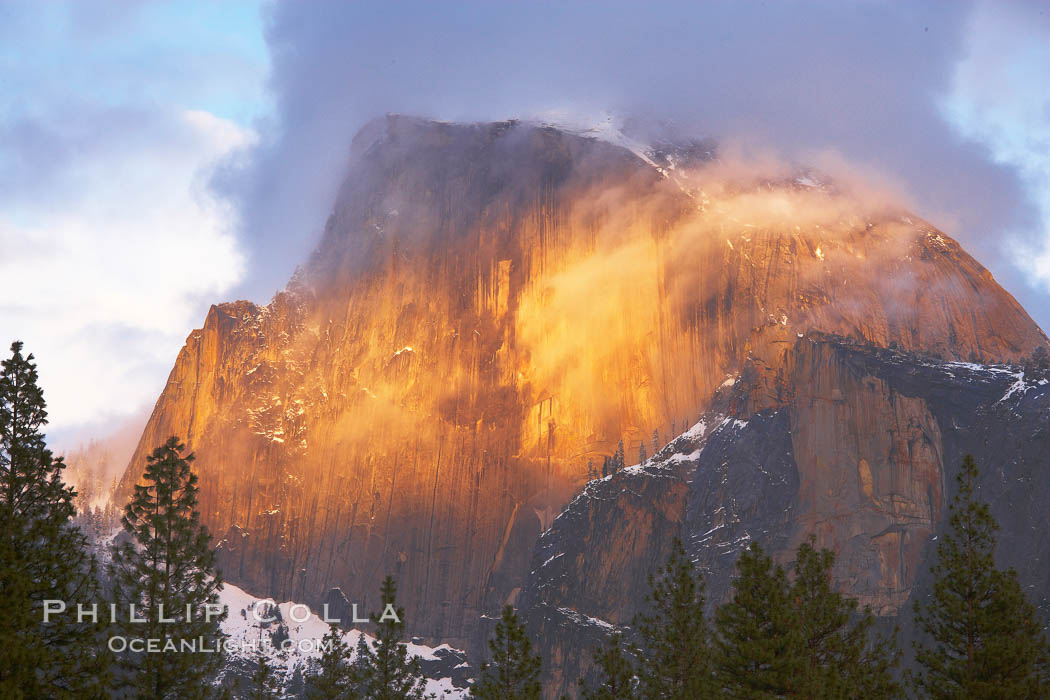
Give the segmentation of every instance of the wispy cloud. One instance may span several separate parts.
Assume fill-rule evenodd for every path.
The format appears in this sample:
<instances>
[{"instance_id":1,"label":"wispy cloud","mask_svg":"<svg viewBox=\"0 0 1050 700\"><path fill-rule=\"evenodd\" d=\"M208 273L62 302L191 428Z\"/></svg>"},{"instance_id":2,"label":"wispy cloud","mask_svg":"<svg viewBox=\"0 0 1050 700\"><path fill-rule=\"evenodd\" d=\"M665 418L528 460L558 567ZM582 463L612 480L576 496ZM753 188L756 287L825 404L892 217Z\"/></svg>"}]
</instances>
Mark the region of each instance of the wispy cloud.
<instances>
[{"instance_id":1,"label":"wispy cloud","mask_svg":"<svg viewBox=\"0 0 1050 700\"><path fill-rule=\"evenodd\" d=\"M1025 193L1038 213L1038 219L1028 226L994 232L1006 235L1003 245L1012 251L1015 263L1050 292L1050 8L1044 3L1029 5L1006 3L983 3L976 8L968 23L964 55L957 65L944 108L947 119L963 136L985 146L994 160L1014 170L1022 180Z\"/></svg>"},{"instance_id":2,"label":"wispy cloud","mask_svg":"<svg viewBox=\"0 0 1050 700\"><path fill-rule=\"evenodd\" d=\"M0 216L0 272L10 293L0 300L5 332L23 339L38 357L54 423L60 426L120 415L156 397L159 378L189 329L200 322L201 303L217 299L243 276L243 259L234 235L231 212L202 186L200 171L233 148L246 146L251 136L241 128L204 112L182 111L162 120L153 115L148 146L110 149L71 164L70 189L47 204L41 192L35 205L16 207L14 216Z\"/></svg>"}]
</instances>

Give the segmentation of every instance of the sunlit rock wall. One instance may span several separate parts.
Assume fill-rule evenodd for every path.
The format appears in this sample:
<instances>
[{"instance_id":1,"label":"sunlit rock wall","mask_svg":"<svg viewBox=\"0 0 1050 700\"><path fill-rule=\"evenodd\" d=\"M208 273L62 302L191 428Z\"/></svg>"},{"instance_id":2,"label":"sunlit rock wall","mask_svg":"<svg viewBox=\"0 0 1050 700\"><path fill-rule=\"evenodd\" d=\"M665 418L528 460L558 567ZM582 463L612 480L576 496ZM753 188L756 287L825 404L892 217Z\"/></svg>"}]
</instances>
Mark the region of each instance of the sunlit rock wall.
<instances>
[{"instance_id":1,"label":"sunlit rock wall","mask_svg":"<svg viewBox=\"0 0 1050 700\"><path fill-rule=\"evenodd\" d=\"M315 603L333 586L364 606L375 606L382 576L396 574L411 634L463 644L477 636L479 616L516 597L527 577L534 544L595 467L624 440L629 461L656 430L662 442L693 424L710 406L714 391L748 363L769 376L741 401L757 409L792 391L800 397L793 425L807 428L796 444L801 497L813 527L836 544L883 525L891 528L849 564L866 596L895 605L910 570L943 496L936 428L921 404L894 395L876 382L839 379L824 362L809 371L784 364L798 334L814 330L953 359L1001 360L1026 354L1045 337L1010 296L950 238L896 208L801 179L718 173L716 163L682 163L674 178L630 150L600 141L518 123L452 125L393 116L370 124L356 137L347 178L316 252L267 306L238 302L214 306L180 353L122 484L127 494L150 450L175 433L196 453L204 520L221 541L221 564L227 579L258 594ZM894 434L874 434L885 420L902 425ZM844 512L852 530L835 525Z\"/></svg>"}]
</instances>

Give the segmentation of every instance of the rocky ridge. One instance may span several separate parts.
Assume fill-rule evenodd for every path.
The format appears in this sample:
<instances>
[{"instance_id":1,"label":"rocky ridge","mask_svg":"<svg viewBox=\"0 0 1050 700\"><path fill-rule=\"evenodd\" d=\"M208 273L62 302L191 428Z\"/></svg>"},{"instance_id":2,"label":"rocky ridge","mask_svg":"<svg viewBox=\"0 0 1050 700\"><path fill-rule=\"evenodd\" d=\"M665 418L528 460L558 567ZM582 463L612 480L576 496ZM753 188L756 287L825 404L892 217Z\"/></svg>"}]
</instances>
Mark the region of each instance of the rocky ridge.
<instances>
[{"instance_id":1,"label":"rocky ridge","mask_svg":"<svg viewBox=\"0 0 1050 700\"><path fill-rule=\"evenodd\" d=\"M590 651L616 628L630 635L632 619L644 604L648 575L665 561L672 538L680 537L705 579L711 609L729 596L735 558L752 541L758 541L790 570L796 545L809 536L836 552L835 582L883 618L900 622L904 644L912 637L910 600L929 591L928 569L951 485L962 456L972 453L982 467L979 490L1004 528L998 564L1014 567L1044 613L1050 612L1050 544L1044 536L1050 524L1050 379L1043 373L1028 377L1020 367L939 361L820 334L799 337L789 353L788 373L777 380L789 389L772 401L758 362L724 385L708 415L646 462L588 484L539 539L520 603L554 673L547 687L547 698L571 691L590 667Z\"/></svg>"}]
</instances>

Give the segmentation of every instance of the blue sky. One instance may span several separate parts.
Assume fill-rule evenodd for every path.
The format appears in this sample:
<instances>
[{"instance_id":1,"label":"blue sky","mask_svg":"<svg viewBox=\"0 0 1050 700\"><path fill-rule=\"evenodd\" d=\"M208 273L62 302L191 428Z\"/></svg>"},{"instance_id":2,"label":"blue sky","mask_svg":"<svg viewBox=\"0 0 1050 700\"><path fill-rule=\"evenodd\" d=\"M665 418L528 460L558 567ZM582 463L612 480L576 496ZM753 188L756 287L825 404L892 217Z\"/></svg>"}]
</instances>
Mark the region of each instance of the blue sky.
<instances>
[{"instance_id":1,"label":"blue sky","mask_svg":"<svg viewBox=\"0 0 1050 700\"><path fill-rule=\"evenodd\" d=\"M259 2L86 3L50 1L45 3L7 2L0 4L0 38L0 57L4 78L3 101L5 109L41 109L49 102L78 99L108 105L176 104L185 108L206 110L220 117L249 124L267 108L263 85L269 60Z\"/></svg>"},{"instance_id":2,"label":"blue sky","mask_svg":"<svg viewBox=\"0 0 1050 700\"><path fill-rule=\"evenodd\" d=\"M151 407L188 332L200 324L210 303L246 296L265 303L313 246L340 180L350 139L363 121L391 110L465 121L560 114L582 120L611 114L675 122L676 128L700 135L749 141L797 160L832 154L895 185L917 211L961 241L1045 328L1050 324L1050 20L1046 3L894 2L486 2L0 2L0 267L0 276L19 292L0 299L0 329L37 354L57 435L89 435Z\"/></svg>"}]
</instances>

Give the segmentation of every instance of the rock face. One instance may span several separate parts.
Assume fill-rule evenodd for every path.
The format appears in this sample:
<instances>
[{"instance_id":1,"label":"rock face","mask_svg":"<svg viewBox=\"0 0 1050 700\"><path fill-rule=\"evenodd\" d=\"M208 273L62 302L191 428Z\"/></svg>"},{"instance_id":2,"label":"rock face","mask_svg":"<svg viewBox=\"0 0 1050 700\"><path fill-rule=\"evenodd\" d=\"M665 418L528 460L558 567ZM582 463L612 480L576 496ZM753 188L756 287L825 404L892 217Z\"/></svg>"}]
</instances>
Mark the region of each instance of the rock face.
<instances>
[{"instance_id":1,"label":"rock face","mask_svg":"<svg viewBox=\"0 0 1050 700\"><path fill-rule=\"evenodd\" d=\"M915 217L805 176L725 175L706 149L645 153L551 128L512 123L453 125L392 116L369 124L355 139L349 174L316 252L281 293L265 307L242 301L214 306L180 353L121 485L128 492L153 447L175 433L196 453L204 520L221 539L220 560L226 579L255 593L319 605L334 587L365 606L376 605L382 576L395 574L412 635L465 647L484 635L480 616L524 595L547 631L578 614L621 625L645 592L642 571L663 558L670 533L683 528L715 580L730 571L731 554L745 535L775 538L787 549L810 531L842 553L837 574L842 584L887 614L907 598L944 504L944 485L964 443L947 440L949 407L904 387L895 375L860 371L850 345L813 340L819 332L876 348L984 363L1016 360L1047 339L1014 300L950 238ZM672 444L696 446L666 457L657 472L617 477L640 480L630 493L593 482L561 519L581 519L561 557L536 568L561 526L538 539L621 439L631 456L658 431L666 440L704 415L710 433L689 433ZM715 415L742 417L743 426L714 428ZM536 576L567 566L557 586ZM980 426L974 414L958 409L960 425ZM993 373L986 384L998 391L1005 375Z\"/></svg>"},{"instance_id":2,"label":"rock face","mask_svg":"<svg viewBox=\"0 0 1050 700\"><path fill-rule=\"evenodd\" d=\"M934 546L961 457L972 453L983 468L977 489L1003 527L997 563L1016 568L1026 589L1045 614L1050 606L1050 470L1050 382L1045 374L1027 377L1020 368L937 361L820 334L806 334L786 354L781 384L789 390L755 410L747 397L763 391L764 374L749 364L734 384L723 389L700 422L646 462L588 484L539 540L528 582L521 597L522 611L552 670L546 697L574 691L576 679L589 673L591 649L615 628L628 632L634 615L643 608L647 574L661 564L672 538L680 536L704 575L711 608L730 596L735 557L754 539L790 569L797 544L809 537L836 552L835 583L882 616L900 621L905 644L912 634L910 598L927 594Z\"/></svg>"}]
</instances>

